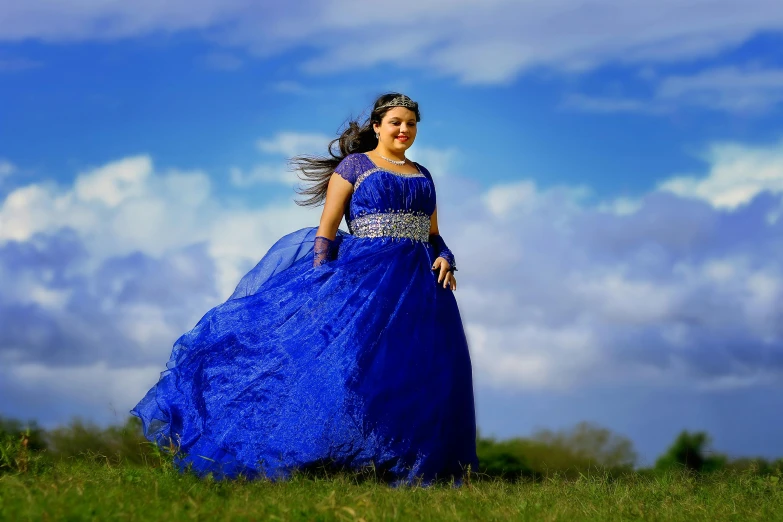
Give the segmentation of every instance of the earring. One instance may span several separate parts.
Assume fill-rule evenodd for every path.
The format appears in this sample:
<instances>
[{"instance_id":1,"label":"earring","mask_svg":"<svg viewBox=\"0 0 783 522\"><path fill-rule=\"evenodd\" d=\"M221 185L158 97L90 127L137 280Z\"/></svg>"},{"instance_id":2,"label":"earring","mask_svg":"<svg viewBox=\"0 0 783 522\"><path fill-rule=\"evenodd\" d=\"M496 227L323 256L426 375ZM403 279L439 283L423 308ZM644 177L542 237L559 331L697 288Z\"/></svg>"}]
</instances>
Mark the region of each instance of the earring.
<instances>
[{"instance_id":1,"label":"earring","mask_svg":"<svg viewBox=\"0 0 783 522\"><path fill-rule=\"evenodd\" d=\"M375 135L376 139L380 138L379 137L379 133L376 132Z\"/></svg>"}]
</instances>

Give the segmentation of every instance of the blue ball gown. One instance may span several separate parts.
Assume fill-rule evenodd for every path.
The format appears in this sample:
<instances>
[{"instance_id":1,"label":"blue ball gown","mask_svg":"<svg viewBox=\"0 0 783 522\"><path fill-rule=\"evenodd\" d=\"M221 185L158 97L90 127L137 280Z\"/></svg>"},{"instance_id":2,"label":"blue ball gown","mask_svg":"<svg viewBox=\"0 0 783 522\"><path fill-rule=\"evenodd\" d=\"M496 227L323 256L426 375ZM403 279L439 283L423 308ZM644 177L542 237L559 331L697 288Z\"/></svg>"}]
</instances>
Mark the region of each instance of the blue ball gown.
<instances>
[{"instance_id":1,"label":"blue ball gown","mask_svg":"<svg viewBox=\"0 0 783 522\"><path fill-rule=\"evenodd\" d=\"M327 465L343 469L375 468L398 483L427 483L436 479L460 480L469 466L476 470L476 433L471 363L459 310L452 290L443 288L431 267L439 252L428 240L430 217L436 206L435 186L427 169L417 164L418 174L401 174L379 168L366 154L350 154L334 170L354 185L346 211L349 233L338 230L331 260L315 267L313 249L317 227L301 229L279 239L252 270L243 277L229 299L206 313L196 325L176 341L169 361L158 382L131 412L142 420L145 437L159 445L178 448L177 464L201 475L212 473L216 478L249 477L286 478L295 470Z\"/></svg>"}]
</instances>

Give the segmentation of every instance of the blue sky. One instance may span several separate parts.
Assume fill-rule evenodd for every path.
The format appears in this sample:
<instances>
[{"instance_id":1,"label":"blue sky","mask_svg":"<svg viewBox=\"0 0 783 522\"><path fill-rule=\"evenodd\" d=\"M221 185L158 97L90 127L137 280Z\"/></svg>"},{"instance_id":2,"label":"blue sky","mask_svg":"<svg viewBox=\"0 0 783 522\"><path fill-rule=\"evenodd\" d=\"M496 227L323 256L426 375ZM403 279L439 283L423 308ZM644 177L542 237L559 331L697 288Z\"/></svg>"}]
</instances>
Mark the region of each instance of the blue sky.
<instances>
[{"instance_id":1,"label":"blue sky","mask_svg":"<svg viewBox=\"0 0 783 522\"><path fill-rule=\"evenodd\" d=\"M643 461L649 464L683 428L709 430L716 449L735 455L783 456L783 422L770 414L783 408L783 220L783 6L770 0L619 2L403 1L391 13L380 4L343 0L275 4L247 0L111 4L88 0L51 3L37 0L0 9L0 414L36 418L49 426L78 415L100 422L118 421L156 379L177 336L222 299L277 238L300 227L317 225L320 211L294 205L296 177L285 169L287 156L321 151L349 116L359 116L381 92L400 89L422 104L422 124L411 155L432 170L438 185L440 226L461 264L458 298L473 354L479 423L483 433L506 437L593 420L632 438Z\"/></svg>"}]
</instances>

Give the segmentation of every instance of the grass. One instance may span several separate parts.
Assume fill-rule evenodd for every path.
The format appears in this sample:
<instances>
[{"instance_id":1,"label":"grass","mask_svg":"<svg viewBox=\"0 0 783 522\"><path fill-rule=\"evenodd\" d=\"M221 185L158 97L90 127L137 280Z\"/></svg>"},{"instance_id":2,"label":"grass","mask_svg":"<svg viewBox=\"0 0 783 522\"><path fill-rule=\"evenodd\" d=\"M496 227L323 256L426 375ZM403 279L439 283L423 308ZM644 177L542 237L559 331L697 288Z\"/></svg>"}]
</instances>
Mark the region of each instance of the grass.
<instances>
[{"instance_id":1,"label":"grass","mask_svg":"<svg viewBox=\"0 0 783 522\"><path fill-rule=\"evenodd\" d=\"M288 482L244 481L219 482L179 473L163 460L157 465L141 466L95 457L27 464L25 470L0 475L0 520L26 521L53 520L83 521L92 520L334 520L338 521L379 520L529 520L533 521L578 520L706 520L783 520L783 486L779 475L760 476L751 472L721 471L700 475L686 472L632 473L616 478L600 473L571 480L556 475L537 481L510 482L473 476L470 484L457 488L447 486L392 488L384 484L346 474L331 476L296 476Z\"/></svg>"}]
</instances>

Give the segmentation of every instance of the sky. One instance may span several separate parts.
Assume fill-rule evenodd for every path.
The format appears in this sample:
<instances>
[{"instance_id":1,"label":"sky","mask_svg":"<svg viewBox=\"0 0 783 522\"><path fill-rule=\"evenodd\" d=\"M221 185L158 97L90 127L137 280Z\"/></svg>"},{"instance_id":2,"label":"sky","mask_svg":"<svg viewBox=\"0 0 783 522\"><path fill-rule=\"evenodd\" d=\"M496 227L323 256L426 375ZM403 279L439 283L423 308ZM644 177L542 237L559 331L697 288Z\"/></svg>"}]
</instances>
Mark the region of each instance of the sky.
<instances>
[{"instance_id":1,"label":"sky","mask_svg":"<svg viewBox=\"0 0 783 522\"><path fill-rule=\"evenodd\" d=\"M714 450L733 456L783 457L783 238L783 5L777 0L533 0L402 0L393 4L347 0L283 2L216 0L109 2L94 0L0 2L0 414L56 426L77 416L101 424L121 422L163 370L174 341L211 308L227 298L239 280L281 235L319 223L321 209L296 206L298 179L285 163L293 154L322 153L348 119L363 117L378 94L403 91L421 104L422 122L409 156L432 171L438 191L439 228L459 263L457 298L471 349L479 431L497 437L527 436L538 429L564 430L586 419L633 440L641 465L652 464L682 429L708 431Z\"/></svg>"}]
</instances>

